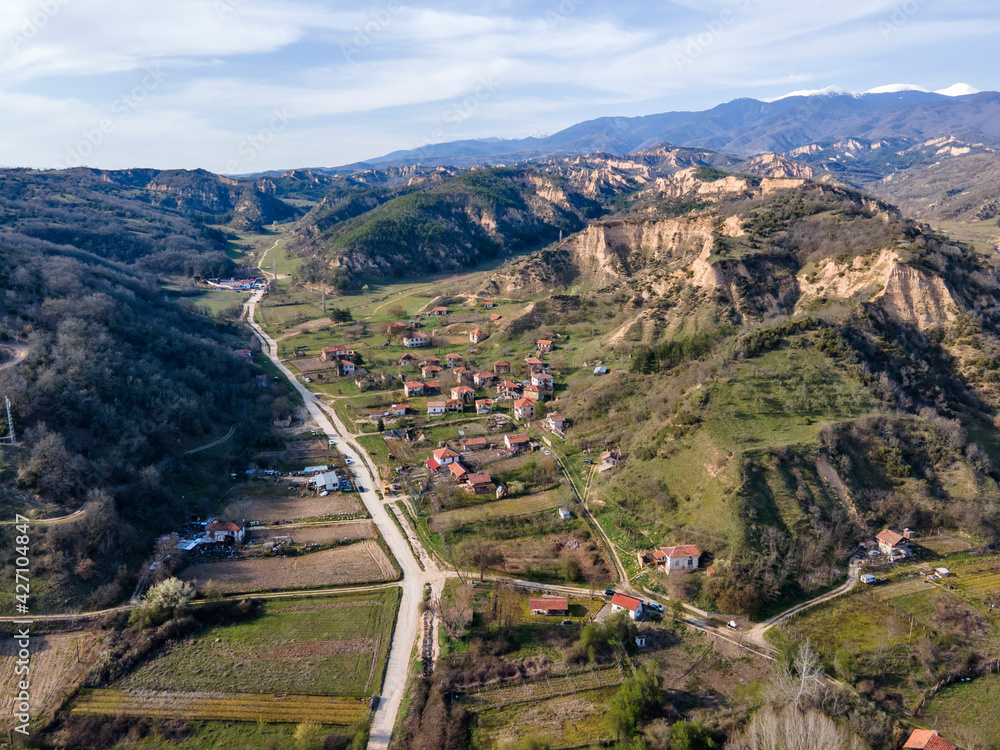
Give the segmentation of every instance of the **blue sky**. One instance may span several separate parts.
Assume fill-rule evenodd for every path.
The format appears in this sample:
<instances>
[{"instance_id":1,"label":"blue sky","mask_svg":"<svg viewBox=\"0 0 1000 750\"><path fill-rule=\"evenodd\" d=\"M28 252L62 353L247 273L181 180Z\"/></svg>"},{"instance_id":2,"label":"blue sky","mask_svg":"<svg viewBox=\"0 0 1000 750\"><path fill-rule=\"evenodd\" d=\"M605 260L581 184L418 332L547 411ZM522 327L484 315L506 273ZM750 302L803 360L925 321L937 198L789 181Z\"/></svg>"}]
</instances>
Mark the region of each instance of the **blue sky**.
<instances>
[{"instance_id":1,"label":"blue sky","mask_svg":"<svg viewBox=\"0 0 1000 750\"><path fill-rule=\"evenodd\" d=\"M741 96L763 98L833 85L857 91L903 82L935 91L961 81L983 90L1000 90L1000 9L990 0L685 0L621 3L592 0L488 0L479 3L386 1L349 3L291 0L4 0L0 29L0 165L190 168L236 173L295 167L334 166L432 142L491 136L516 137L549 133L593 117L704 109Z\"/></svg>"}]
</instances>

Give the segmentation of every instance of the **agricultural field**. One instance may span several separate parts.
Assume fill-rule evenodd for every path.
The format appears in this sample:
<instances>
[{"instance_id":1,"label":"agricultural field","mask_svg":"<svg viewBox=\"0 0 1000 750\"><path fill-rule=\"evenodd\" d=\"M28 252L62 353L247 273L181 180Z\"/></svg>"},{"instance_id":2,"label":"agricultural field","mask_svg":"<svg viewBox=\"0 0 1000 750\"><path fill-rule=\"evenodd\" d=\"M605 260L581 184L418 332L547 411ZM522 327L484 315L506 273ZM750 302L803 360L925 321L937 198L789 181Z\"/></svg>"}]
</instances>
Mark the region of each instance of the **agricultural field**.
<instances>
[{"instance_id":1,"label":"agricultural field","mask_svg":"<svg viewBox=\"0 0 1000 750\"><path fill-rule=\"evenodd\" d=\"M265 600L262 614L249 622L209 628L196 636L176 644L113 685L114 690L202 693L250 694L250 702L262 700L261 694L274 698L283 694L361 698L380 691L399 600L399 588L392 588L332 596ZM338 704L320 702L320 710L332 709ZM270 708L279 713L287 708L273 702ZM210 718L207 714L189 718Z\"/></svg>"},{"instance_id":2,"label":"agricultural field","mask_svg":"<svg viewBox=\"0 0 1000 750\"><path fill-rule=\"evenodd\" d=\"M62 697L72 691L97 657L98 651L95 647L98 641L97 635L86 631L61 633L33 633L31 645L32 652L31 661L32 676L31 685L32 708L37 716L56 708ZM14 696L17 692L16 685L20 677L14 673L17 647L12 639L5 634L0 643L0 690L4 696ZM14 702L7 700L0 715L0 720L5 724L13 719Z\"/></svg>"},{"instance_id":3,"label":"agricultural field","mask_svg":"<svg viewBox=\"0 0 1000 750\"><path fill-rule=\"evenodd\" d=\"M432 516L427 525L435 533L443 529L451 529L469 523L529 515L556 508L562 505L572 502L572 497L568 491L562 488L528 496L500 500L443 512Z\"/></svg>"},{"instance_id":4,"label":"agricultural field","mask_svg":"<svg viewBox=\"0 0 1000 750\"><path fill-rule=\"evenodd\" d=\"M369 706L364 699L305 695L283 695L212 692L183 692L147 690L83 689L72 701L71 714L119 714L160 718L205 721L229 721L279 723L312 722L322 724L351 725L366 715Z\"/></svg>"},{"instance_id":5,"label":"agricultural field","mask_svg":"<svg viewBox=\"0 0 1000 750\"><path fill-rule=\"evenodd\" d=\"M948 565L955 575L954 579L949 581L950 585L975 606L988 607L992 604L1000 605L1000 558L994 556L985 558L974 558Z\"/></svg>"},{"instance_id":6,"label":"agricultural field","mask_svg":"<svg viewBox=\"0 0 1000 750\"><path fill-rule=\"evenodd\" d=\"M177 577L195 583L199 591L209 589L222 594L312 588L394 580L397 576L393 563L375 540L367 540L353 544L291 557L273 557L231 560L196 564L184 569Z\"/></svg>"},{"instance_id":7,"label":"agricultural field","mask_svg":"<svg viewBox=\"0 0 1000 750\"><path fill-rule=\"evenodd\" d=\"M291 492L286 485L262 482L246 485L235 499L231 500L223 512L224 517L259 521L263 524L272 524L281 520L293 520L361 513L363 508L355 495L346 493L332 493L325 497L320 497L312 493Z\"/></svg>"},{"instance_id":8,"label":"agricultural field","mask_svg":"<svg viewBox=\"0 0 1000 750\"><path fill-rule=\"evenodd\" d=\"M921 719L940 731L946 736L953 736L958 730L970 730L985 740L984 746L1000 747L1000 724L996 721L1000 714L1000 673L965 682L960 681L941 689L921 710Z\"/></svg>"},{"instance_id":9,"label":"agricultural field","mask_svg":"<svg viewBox=\"0 0 1000 750\"><path fill-rule=\"evenodd\" d=\"M955 534L940 533L935 535L921 536L915 541L919 546L928 550L937 555L944 556L966 551L972 548L973 544L965 537Z\"/></svg>"},{"instance_id":10,"label":"agricultural field","mask_svg":"<svg viewBox=\"0 0 1000 750\"><path fill-rule=\"evenodd\" d=\"M362 539L374 539L377 533L371 521L361 521L359 522L348 522L326 525L312 525L308 526L267 528L257 527L251 529L249 535L254 543L266 542L275 535L286 536L290 537L290 544L299 546L316 545L324 546Z\"/></svg>"}]
</instances>

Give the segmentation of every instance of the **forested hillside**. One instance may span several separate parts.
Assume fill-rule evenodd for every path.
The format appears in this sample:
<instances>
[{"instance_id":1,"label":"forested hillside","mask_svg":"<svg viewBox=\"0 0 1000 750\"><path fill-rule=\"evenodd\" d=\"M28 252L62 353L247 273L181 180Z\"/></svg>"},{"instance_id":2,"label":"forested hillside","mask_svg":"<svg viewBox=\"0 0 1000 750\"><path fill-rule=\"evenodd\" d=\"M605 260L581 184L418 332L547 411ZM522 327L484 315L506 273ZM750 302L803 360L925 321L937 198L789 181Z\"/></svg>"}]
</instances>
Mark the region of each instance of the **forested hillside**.
<instances>
[{"instance_id":1,"label":"forested hillside","mask_svg":"<svg viewBox=\"0 0 1000 750\"><path fill-rule=\"evenodd\" d=\"M247 334L234 327L224 327L166 300L158 279L144 270L223 258L211 236L165 209L141 208L112 194L103 196L67 186L60 199L46 181L4 174L4 223L0 228L0 287L4 294L0 318L0 344L8 361L0 372L0 395L10 398L19 443L0 447L0 488L8 514L38 510L61 516L83 507L88 511L80 521L35 532L33 591L40 607L112 604L131 590L140 560L150 553L153 538L172 529L191 514L213 510L218 486L246 461L246 448L266 437L274 410L287 412L290 405L271 389L258 389L252 362L231 352L248 344ZM223 436L235 425L234 436L216 450L185 456L185 451Z\"/></svg>"}]
</instances>

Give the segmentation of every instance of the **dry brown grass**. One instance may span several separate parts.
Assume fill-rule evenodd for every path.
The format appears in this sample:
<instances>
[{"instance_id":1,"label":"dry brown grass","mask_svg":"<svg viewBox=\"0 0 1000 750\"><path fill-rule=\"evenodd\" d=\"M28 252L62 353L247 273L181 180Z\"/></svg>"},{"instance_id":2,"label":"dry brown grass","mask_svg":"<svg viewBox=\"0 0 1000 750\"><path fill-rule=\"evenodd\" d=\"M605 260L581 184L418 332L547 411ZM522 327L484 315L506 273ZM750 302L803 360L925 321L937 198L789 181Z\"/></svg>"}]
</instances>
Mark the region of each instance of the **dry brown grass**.
<instances>
[{"instance_id":1,"label":"dry brown grass","mask_svg":"<svg viewBox=\"0 0 1000 750\"><path fill-rule=\"evenodd\" d=\"M211 581L213 589L224 594L231 593L320 587L393 580L395 574L391 562L376 542L369 540L359 543L292 557L261 558L204 563L187 568L178 576L184 580L194 581L201 591Z\"/></svg>"},{"instance_id":2,"label":"dry brown grass","mask_svg":"<svg viewBox=\"0 0 1000 750\"><path fill-rule=\"evenodd\" d=\"M79 682L96 657L97 637L88 631L46 634L33 633L31 643L31 701L33 716L39 715L56 706L64 695L69 693ZM10 697L17 694L16 686L21 677L14 673L17 645L8 637L4 637L0 643L0 690L4 696ZM6 700L0 718L5 724L13 718L13 701Z\"/></svg>"},{"instance_id":3,"label":"dry brown grass","mask_svg":"<svg viewBox=\"0 0 1000 750\"><path fill-rule=\"evenodd\" d=\"M270 524L280 520L292 520L340 514L361 512L361 506L353 496L340 493L332 493L325 497L311 496L301 497L284 494L271 497L257 497L247 496L231 502L222 515L226 518L236 518L259 521L263 524Z\"/></svg>"}]
</instances>

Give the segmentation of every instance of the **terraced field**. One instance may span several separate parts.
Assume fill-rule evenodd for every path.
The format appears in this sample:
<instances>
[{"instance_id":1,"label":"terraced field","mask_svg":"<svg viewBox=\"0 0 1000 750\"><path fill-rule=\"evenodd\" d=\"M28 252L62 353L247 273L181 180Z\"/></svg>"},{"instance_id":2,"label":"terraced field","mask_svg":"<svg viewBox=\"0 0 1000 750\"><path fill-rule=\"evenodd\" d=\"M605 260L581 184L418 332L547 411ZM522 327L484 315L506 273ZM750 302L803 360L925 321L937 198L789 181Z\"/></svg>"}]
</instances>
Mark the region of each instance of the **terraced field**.
<instances>
[{"instance_id":1,"label":"terraced field","mask_svg":"<svg viewBox=\"0 0 1000 750\"><path fill-rule=\"evenodd\" d=\"M428 522L432 532L436 532L442 528L448 528L472 522L527 515L556 508L567 500L565 494L556 489L525 497L507 499L448 511L436 515Z\"/></svg>"},{"instance_id":2,"label":"terraced field","mask_svg":"<svg viewBox=\"0 0 1000 750\"><path fill-rule=\"evenodd\" d=\"M248 693L182 692L143 690L84 689L74 699L71 710L72 714L120 714L190 720L243 721L249 722L286 723L314 722L324 724L349 725L363 717L368 708L367 700L322 696L300 695L273 695Z\"/></svg>"}]
</instances>

